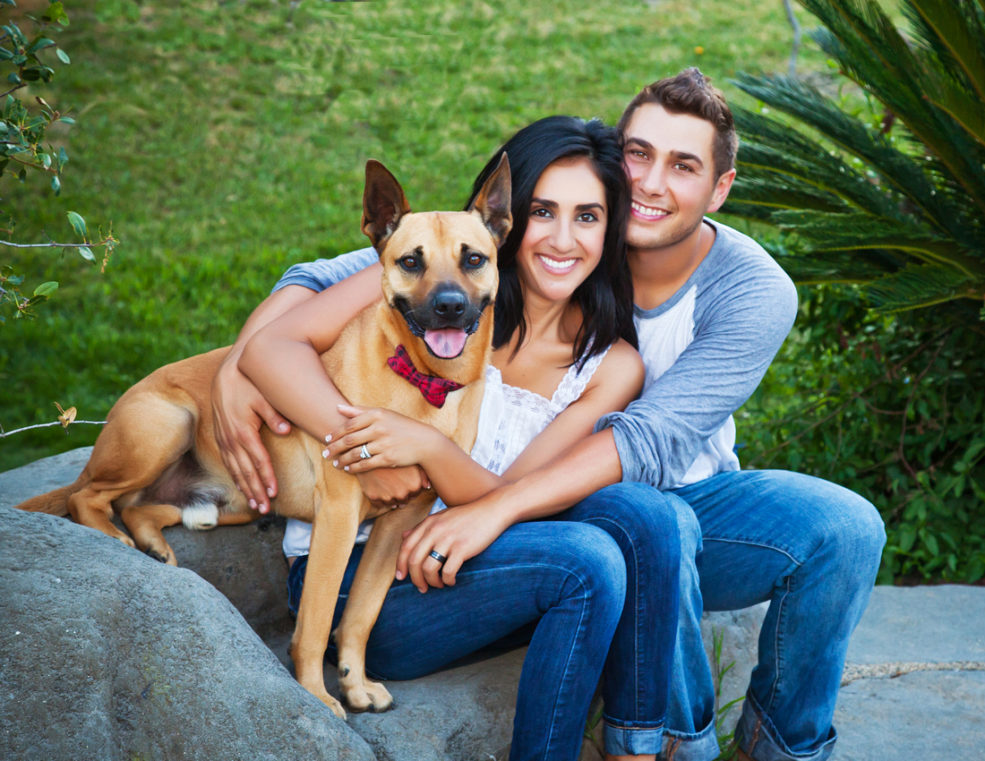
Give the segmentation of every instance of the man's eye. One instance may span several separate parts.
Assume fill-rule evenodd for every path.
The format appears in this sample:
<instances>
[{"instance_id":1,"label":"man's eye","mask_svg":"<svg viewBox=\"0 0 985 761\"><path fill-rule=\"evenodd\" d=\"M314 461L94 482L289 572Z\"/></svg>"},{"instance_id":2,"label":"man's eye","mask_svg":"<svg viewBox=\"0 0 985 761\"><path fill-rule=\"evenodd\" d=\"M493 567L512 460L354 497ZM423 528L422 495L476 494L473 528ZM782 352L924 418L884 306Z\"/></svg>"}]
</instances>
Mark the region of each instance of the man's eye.
<instances>
[{"instance_id":1,"label":"man's eye","mask_svg":"<svg viewBox=\"0 0 985 761\"><path fill-rule=\"evenodd\" d=\"M422 262L418 256L408 255L398 260L398 264L407 272L416 272L422 270Z\"/></svg>"}]
</instances>

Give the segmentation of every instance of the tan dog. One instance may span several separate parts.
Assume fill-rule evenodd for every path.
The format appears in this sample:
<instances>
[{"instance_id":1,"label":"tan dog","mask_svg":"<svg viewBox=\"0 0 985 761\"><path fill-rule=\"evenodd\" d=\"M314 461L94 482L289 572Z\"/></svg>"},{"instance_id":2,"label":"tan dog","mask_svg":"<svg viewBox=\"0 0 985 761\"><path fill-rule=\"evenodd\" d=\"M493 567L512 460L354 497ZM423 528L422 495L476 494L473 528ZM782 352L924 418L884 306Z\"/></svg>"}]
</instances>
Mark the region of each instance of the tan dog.
<instances>
[{"instance_id":1,"label":"tan dog","mask_svg":"<svg viewBox=\"0 0 985 761\"><path fill-rule=\"evenodd\" d=\"M492 305L498 283L497 249L511 228L509 167L505 156L468 211L411 213L401 187L379 162L367 162L362 228L381 255L384 299L357 315L321 360L337 388L353 404L393 409L432 425L467 450L473 445L493 330ZM194 529L249 522L255 517L224 467L214 438L210 388L228 347L165 366L133 386L113 406L84 471L74 484L22 503L21 509L64 514L171 564L177 561L160 530L181 522ZM272 506L278 514L313 521L310 557L291 652L298 681L344 719L345 712L324 686L323 661L342 578L361 520L376 518L336 634L341 692L353 710L386 710L393 702L384 686L366 680L365 646L394 575L402 533L425 518L435 497L426 491L399 510L377 509L363 496L356 478L325 464L321 454L324 444L296 428L287 437L263 433L281 489ZM439 405L425 398L425 390L387 367L401 346L418 373L462 384ZM133 539L112 524L115 507Z\"/></svg>"}]
</instances>

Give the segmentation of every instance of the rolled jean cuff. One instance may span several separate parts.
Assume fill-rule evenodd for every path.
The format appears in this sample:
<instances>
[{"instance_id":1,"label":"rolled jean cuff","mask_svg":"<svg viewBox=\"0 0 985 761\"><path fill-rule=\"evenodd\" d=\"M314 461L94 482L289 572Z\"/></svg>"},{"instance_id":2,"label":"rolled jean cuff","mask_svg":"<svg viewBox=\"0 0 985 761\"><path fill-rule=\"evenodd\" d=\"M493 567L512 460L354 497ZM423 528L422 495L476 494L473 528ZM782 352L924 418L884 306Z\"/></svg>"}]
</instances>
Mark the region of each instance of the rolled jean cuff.
<instances>
[{"instance_id":1,"label":"rolled jean cuff","mask_svg":"<svg viewBox=\"0 0 985 761\"><path fill-rule=\"evenodd\" d=\"M791 750L779 736L773 723L764 713L750 691L746 694L741 715L735 730L735 736L740 747L754 761L823 761L830 756L837 738L837 734L832 726L827 739L815 750L805 753L797 753Z\"/></svg>"},{"instance_id":2,"label":"rolled jean cuff","mask_svg":"<svg viewBox=\"0 0 985 761\"><path fill-rule=\"evenodd\" d=\"M716 731L714 718L707 726L697 733L688 733L676 732L668 729L665 733L662 758L671 761L706 761L718 758L721 752Z\"/></svg>"},{"instance_id":3,"label":"rolled jean cuff","mask_svg":"<svg viewBox=\"0 0 985 761\"><path fill-rule=\"evenodd\" d=\"M633 755L658 754L662 747L664 731L664 725L663 721L656 723L646 722L616 723L607 716L603 716L604 726L604 747L606 754L617 755Z\"/></svg>"}]
</instances>

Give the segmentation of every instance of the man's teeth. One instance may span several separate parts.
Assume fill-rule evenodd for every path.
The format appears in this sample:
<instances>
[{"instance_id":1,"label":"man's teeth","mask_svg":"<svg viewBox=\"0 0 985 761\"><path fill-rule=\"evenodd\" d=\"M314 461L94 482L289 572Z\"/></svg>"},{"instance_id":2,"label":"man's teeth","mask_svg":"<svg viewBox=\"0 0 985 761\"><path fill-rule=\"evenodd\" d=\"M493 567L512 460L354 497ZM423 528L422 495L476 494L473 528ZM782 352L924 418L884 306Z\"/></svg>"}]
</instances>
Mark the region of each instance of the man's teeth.
<instances>
[{"instance_id":1,"label":"man's teeth","mask_svg":"<svg viewBox=\"0 0 985 761\"><path fill-rule=\"evenodd\" d=\"M577 261L576 259L567 259L562 261L558 261L544 256L539 256L539 258L546 268L552 272L559 273L565 273L574 267Z\"/></svg>"},{"instance_id":2,"label":"man's teeth","mask_svg":"<svg viewBox=\"0 0 985 761\"><path fill-rule=\"evenodd\" d=\"M644 206L636 202L631 202L632 209L638 213L639 215L654 219L666 216L670 213L660 209L655 209L651 207Z\"/></svg>"}]
</instances>

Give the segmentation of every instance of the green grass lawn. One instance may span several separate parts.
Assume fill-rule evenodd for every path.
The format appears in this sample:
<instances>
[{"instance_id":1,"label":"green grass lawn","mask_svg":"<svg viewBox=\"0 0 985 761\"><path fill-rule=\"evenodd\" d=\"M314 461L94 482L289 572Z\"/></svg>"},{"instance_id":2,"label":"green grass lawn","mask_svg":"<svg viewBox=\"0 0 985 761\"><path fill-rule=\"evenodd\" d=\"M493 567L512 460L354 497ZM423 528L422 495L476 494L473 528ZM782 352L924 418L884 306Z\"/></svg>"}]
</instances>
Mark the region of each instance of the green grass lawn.
<instances>
[{"instance_id":1,"label":"green grass lawn","mask_svg":"<svg viewBox=\"0 0 985 761\"><path fill-rule=\"evenodd\" d=\"M717 0L698 4L677 0L609 3L557 2L348 2L302 1L291 19L288 1L244 0L138 4L129 0L87 0L67 6L72 25L57 40L73 58L40 93L57 108L74 113L77 125L50 135L70 152L61 197L54 199L39 180L0 186L5 211L17 221L14 238L23 242L70 237L65 211L79 211L93 227L111 228L122 243L103 274L74 255L44 252L0 256L27 276L26 291L45 280L58 279L63 286L32 320L8 320L0 329L0 425L5 431L55 419L55 403L77 406L80 419L100 420L123 389L161 364L233 341L243 320L289 264L365 245L359 226L364 162L380 158L402 182L414 208L459 208L474 175L501 141L532 119L559 112L614 120L642 84L696 64L736 101L750 104L727 80L739 71L785 71L792 37L780 0ZM93 441L99 428L77 425L67 431L52 428L0 439L0 470ZM826 64L807 42L800 58L802 69L824 73Z\"/></svg>"}]
</instances>

